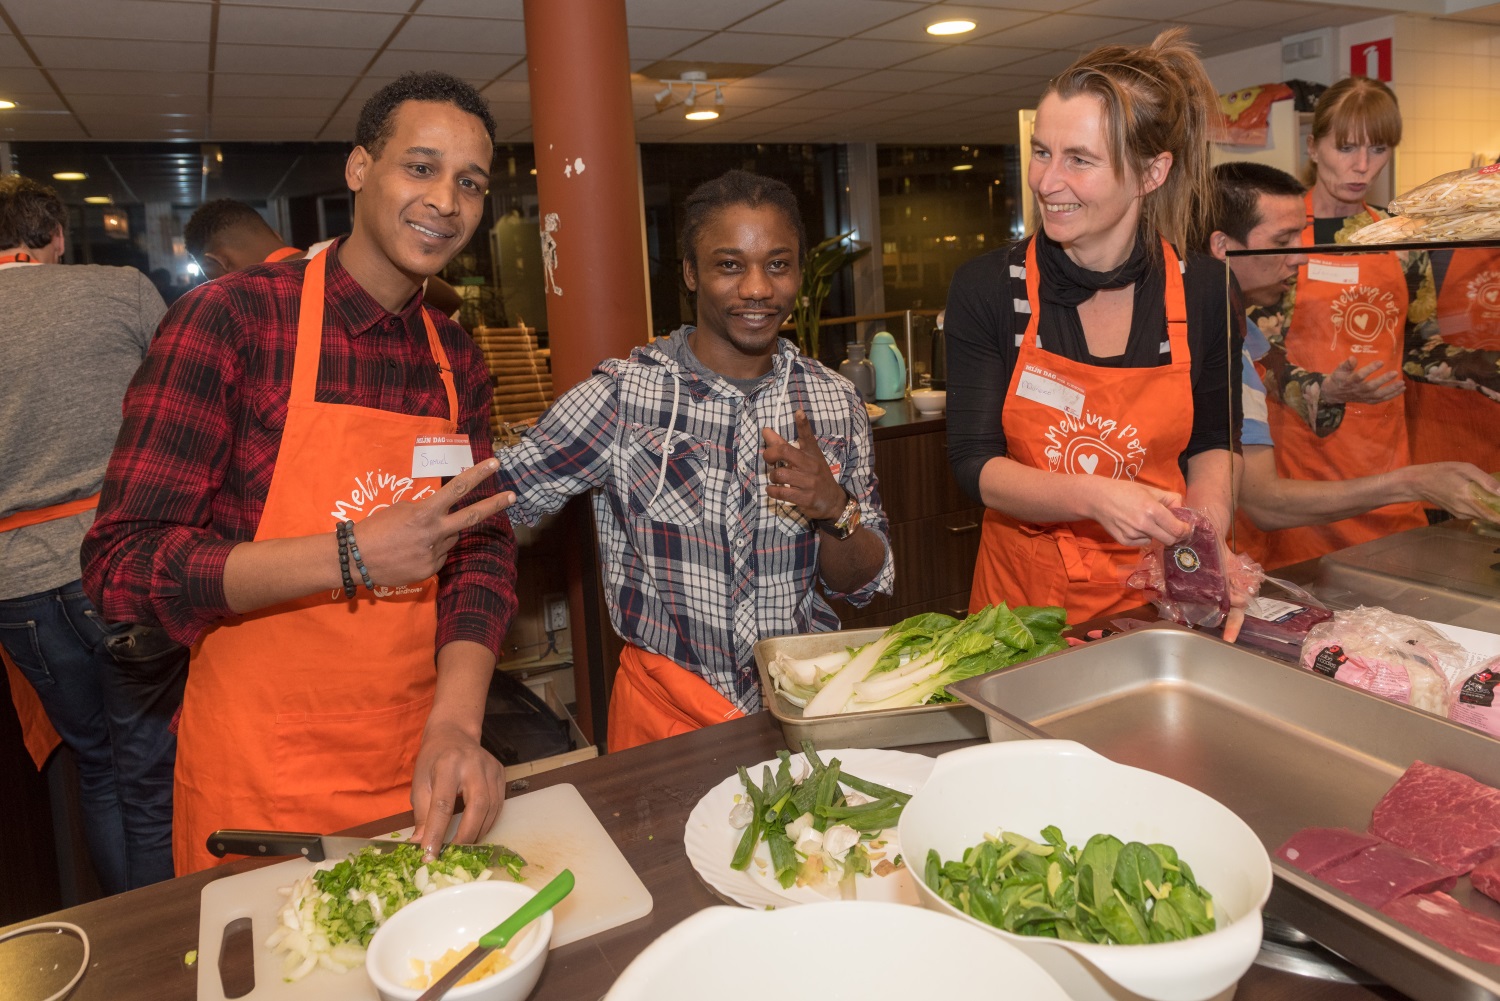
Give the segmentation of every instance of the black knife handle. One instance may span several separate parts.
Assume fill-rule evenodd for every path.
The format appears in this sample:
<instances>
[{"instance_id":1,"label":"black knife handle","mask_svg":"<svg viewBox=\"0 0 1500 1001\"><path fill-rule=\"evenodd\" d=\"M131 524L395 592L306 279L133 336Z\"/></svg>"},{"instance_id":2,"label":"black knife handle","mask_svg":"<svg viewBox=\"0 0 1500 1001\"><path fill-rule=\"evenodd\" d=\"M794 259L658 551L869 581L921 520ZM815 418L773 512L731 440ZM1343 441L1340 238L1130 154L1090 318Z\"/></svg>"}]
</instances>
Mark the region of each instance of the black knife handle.
<instances>
[{"instance_id":1,"label":"black knife handle","mask_svg":"<svg viewBox=\"0 0 1500 1001\"><path fill-rule=\"evenodd\" d=\"M313 862L324 861L321 835L311 833L224 829L213 832L207 839L207 850L216 857L223 857L228 854L238 854L264 857L287 856L302 856Z\"/></svg>"}]
</instances>

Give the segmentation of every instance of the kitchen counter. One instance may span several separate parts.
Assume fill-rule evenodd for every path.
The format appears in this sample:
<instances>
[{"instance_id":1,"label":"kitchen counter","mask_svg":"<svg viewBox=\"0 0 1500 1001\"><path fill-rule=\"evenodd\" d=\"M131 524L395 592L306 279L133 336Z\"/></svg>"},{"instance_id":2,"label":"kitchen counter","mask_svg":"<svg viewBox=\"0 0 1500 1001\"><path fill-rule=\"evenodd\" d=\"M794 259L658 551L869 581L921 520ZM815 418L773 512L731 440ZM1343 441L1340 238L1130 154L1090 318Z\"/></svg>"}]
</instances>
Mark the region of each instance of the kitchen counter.
<instances>
[{"instance_id":1,"label":"kitchen counter","mask_svg":"<svg viewBox=\"0 0 1500 1001\"><path fill-rule=\"evenodd\" d=\"M692 913L722 901L697 877L683 850L685 818L702 795L741 765L769 759L785 744L772 716L762 713L625 752L590 760L522 780L530 790L566 782L576 786L654 897L654 910L647 917L553 951L531 1001L594 1001L607 991L619 973L646 945ZM89 933L93 952L88 973L70 997L75 1001L191 1001L195 996L197 972L184 965L184 954L197 948L199 898L203 887L214 879L270 864L261 860L245 860L37 918L73 922ZM0 983L10 984L6 996L22 1001L44 998L61 987L77 962L77 945L61 935L35 934L0 944ZM1403 996L1391 990L1313 980L1256 966L1242 980L1235 1001L1399 1001ZM372 836L412 822L409 814L364 825L353 833ZM903 749L937 754L969 742L956 742Z\"/></svg>"},{"instance_id":2,"label":"kitchen counter","mask_svg":"<svg viewBox=\"0 0 1500 1001\"><path fill-rule=\"evenodd\" d=\"M885 410L885 414L872 422L873 438L878 441L910 435L942 432L946 430L946 413L921 414L909 399L888 401L878 401L875 405Z\"/></svg>"}]
</instances>

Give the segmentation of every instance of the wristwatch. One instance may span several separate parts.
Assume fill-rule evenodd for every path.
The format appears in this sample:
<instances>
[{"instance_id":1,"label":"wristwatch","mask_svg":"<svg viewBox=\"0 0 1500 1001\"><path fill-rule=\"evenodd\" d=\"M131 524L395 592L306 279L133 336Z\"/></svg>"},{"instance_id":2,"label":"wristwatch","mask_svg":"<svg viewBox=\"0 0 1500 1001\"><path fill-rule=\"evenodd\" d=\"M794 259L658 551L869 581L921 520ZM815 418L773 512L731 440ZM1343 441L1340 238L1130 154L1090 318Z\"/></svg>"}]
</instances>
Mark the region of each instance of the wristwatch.
<instances>
[{"instance_id":1,"label":"wristwatch","mask_svg":"<svg viewBox=\"0 0 1500 1001\"><path fill-rule=\"evenodd\" d=\"M811 523L818 530L829 534L839 540L847 540L860 526L860 508L857 499L848 495L846 490L846 504L836 519L817 519Z\"/></svg>"}]
</instances>

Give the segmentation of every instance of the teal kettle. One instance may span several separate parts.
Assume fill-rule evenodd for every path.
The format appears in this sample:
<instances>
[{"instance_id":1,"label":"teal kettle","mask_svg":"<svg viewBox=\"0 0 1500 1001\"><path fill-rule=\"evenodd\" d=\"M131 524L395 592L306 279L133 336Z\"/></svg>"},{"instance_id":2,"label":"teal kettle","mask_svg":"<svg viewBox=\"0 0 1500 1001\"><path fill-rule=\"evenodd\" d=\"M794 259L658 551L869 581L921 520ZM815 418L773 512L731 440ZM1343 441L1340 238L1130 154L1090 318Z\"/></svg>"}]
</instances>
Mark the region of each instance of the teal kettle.
<instances>
[{"instance_id":1,"label":"teal kettle","mask_svg":"<svg viewBox=\"0 0 1500 1001\"><path fill-rule=\"evenodd\" d=\"M906 365L892 334L886 331L880 331L874 335L870 349L870 358L875 370L875 396L877 400L895 400L905 397L907 381Z\"/></svg>"}]
</instances>

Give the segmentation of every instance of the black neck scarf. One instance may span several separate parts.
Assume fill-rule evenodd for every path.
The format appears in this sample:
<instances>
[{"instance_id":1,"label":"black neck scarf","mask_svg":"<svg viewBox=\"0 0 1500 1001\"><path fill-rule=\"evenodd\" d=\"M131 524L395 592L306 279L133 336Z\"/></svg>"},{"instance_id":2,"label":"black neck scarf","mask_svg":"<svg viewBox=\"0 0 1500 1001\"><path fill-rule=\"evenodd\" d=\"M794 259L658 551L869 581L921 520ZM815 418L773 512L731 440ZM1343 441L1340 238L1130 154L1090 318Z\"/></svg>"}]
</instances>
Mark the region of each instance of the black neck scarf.
<instances>
[{"instance_id":1,"label":"black neck scarf","mask_svg":"<svg viewBox=\"0 0 1500 1001\"><path fill-rule=\"evenodd\" d=\"M1153 367L1166 363L1170 356L1161 353L1160 346L1166 329L1165 278L1160 253L1153 253L1149 240L1138 238L1127 261L1111 272L1093 272L1075 263L1060 245L1048 239L1042 230L1036 231L1040 302L1039 337L1043 348L1066 357L1108 367ZM1089 351L1077 308L1099 291L1133 286L1135 290L1130 332L1124 352L1118 356L1099 358Z\"/></svg>"}]
</instances>

